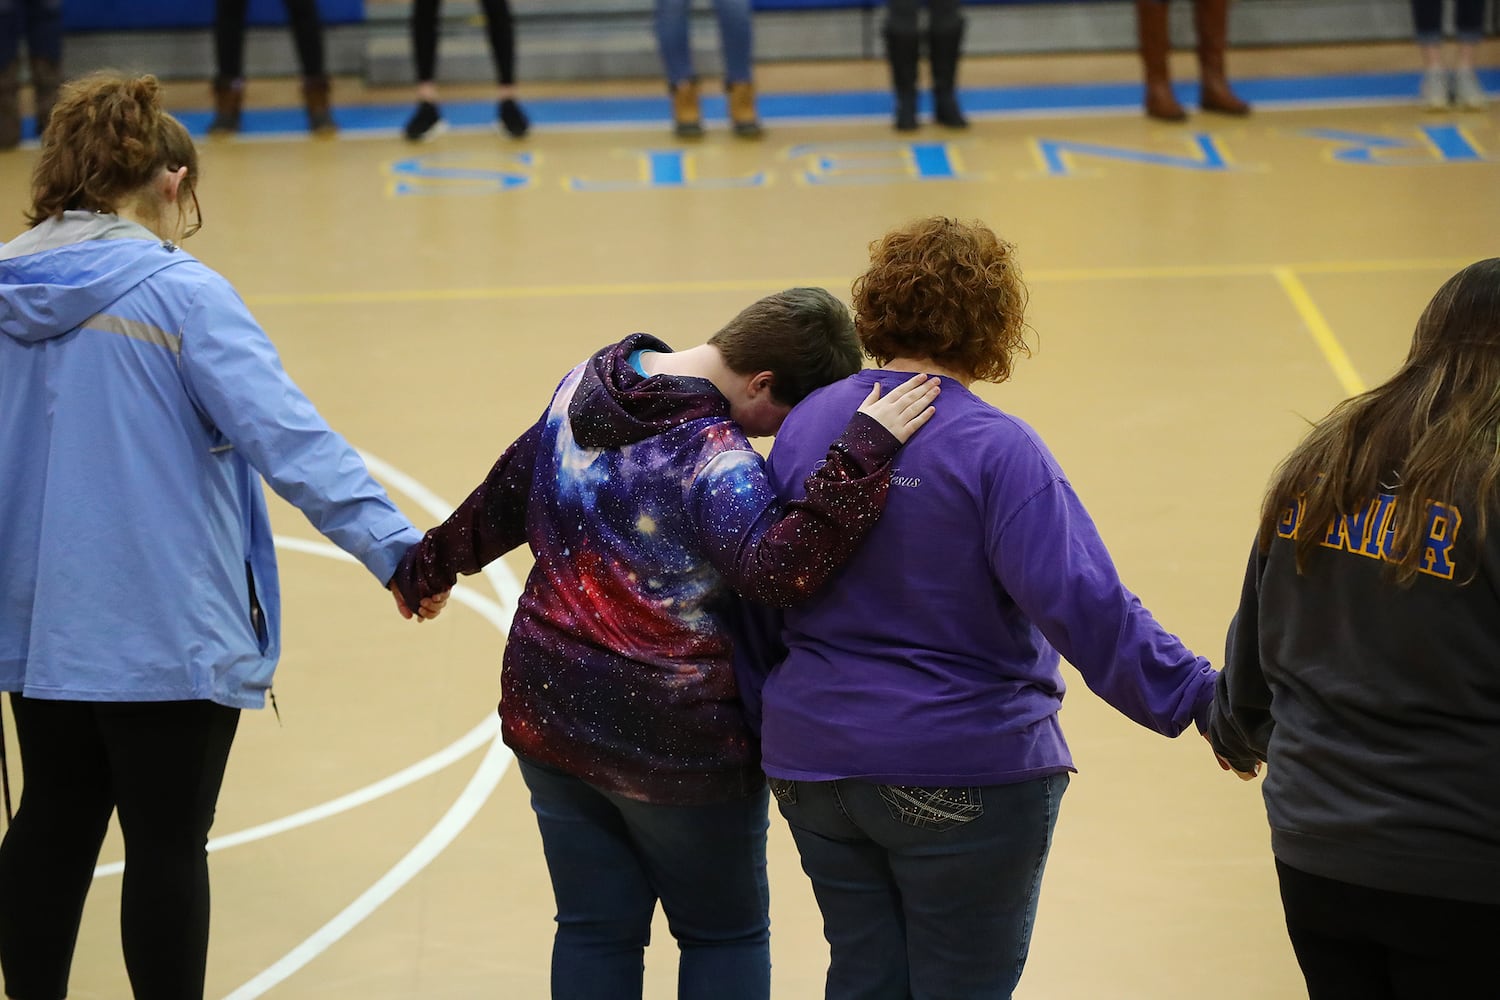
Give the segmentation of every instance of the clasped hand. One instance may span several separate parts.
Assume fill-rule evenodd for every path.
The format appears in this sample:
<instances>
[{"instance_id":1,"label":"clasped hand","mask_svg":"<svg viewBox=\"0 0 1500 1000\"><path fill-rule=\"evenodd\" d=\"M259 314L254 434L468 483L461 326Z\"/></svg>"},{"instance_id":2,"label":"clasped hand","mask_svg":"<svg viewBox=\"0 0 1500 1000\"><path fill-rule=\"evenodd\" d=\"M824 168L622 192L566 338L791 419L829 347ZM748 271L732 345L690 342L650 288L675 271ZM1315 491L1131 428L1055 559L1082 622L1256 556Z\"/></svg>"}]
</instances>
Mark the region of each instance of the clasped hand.
<instances>
[{"instance_id":1,"label":"clasped hand","mask_svg":"<svg viewBox=\"0 0 1500 1000\"><path fill-rule=\"evenodd\" d=\"M408 607L397 585L392 581L389 588L395 600L398 611L404 619L410 620L415 617L419 622L425 621L436 617L441 613L448 600L450 592L448 591L422 599L418 608L414 611Z\"/></svg>"}]
</instances>

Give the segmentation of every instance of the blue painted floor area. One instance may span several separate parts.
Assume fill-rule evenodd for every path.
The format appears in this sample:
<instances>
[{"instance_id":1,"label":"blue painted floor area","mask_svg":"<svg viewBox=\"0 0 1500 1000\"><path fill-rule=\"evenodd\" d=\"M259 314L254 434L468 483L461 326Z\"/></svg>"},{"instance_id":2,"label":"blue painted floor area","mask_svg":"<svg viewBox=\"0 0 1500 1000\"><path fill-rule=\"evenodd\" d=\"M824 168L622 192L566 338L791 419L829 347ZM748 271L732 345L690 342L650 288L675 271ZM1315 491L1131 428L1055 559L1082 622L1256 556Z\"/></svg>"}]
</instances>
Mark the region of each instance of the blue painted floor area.
<instances>
[{"instance_id":1,"label":"blue painted floor area","mask_svg":"<svg viewBox=\"0 0 1500 1000\"><path fill-rule=\"evenodd\" d=\"M1122 83L964 88L961 95L965 111L982 117L1033 116L1051 113L1114 113L1140 110L1142 94L1140 83ZM1235 79L1236 92L1252 103L1279 106L1416 102L1420 73L1406 72L1286 78ZM671 116L666 95L657 97L522 99L536 130L555 128L664 126ZM891 112L891 95L884 90L816 93L770 93L761 95L758 108L764 122L822 120L886 120ZM413 109L411 105L336 105L335 119L344 132L367 134L398 133ZM243 134L252 136L301 132L307 127L301 108L246 108L243 118ZM469 101L443 103L444 119L451 128L476 130L496 127L497 115L494 101ZM703 99L703 114L709 123L727 119L725 98L710 94ZM211 115L203 111L181 113L180 118L195 135L205 134ZM1175 87L1179 100L1189 109L1197 104L1197 84L1185 81ZM1479 77L1488 91L1500 98L1500 68L1480 70ZM927 94L922 95L923 114L931 113Z\"/></svg>"}]
</instances>

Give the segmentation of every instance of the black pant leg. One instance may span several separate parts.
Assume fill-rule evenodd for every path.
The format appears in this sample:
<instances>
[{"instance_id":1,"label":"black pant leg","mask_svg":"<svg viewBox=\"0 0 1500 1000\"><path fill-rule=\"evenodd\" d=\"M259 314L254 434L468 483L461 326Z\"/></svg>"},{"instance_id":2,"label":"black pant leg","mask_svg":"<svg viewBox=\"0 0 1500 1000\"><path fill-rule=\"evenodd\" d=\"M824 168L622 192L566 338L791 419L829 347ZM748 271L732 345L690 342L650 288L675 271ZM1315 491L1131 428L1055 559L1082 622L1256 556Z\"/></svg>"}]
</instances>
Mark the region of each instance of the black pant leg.
<instances>
[{"instance_id":1,"label":"black pant leg","mask_svg":"<svg viewBox=\"0 0 1500 1000\"><path fill-rule=\"evenodd\" d=\"M100 723L114 781L114 795L125 842L125 867L120 919L126 966L136 996L164 1000L199 1000L203 997L210 905L206 844L240 712L204 701L100 705Z\"/></svg>"},{"instance_id":2,"label":"black pant leg","mask_svg":"<svg viewBox=\"0 0 1500 1000\"><path fill-rule=\"evenodd\" d=\"M214 29L217 75L222 80L236 80L244 77L243 59L245 42L247 0L216 0Z\"/></svg>"},{"instance_id":3,"label":"black pant leg","mask_svg":"<svg viewBox=\"0 0 1500 1000\"><path fill-rule=\"evenodd\" d=\"M15 818L0 844L0 963L7 995L30 1000L59 1000L66 995L70 968L85 900L113 806L108 760L91 704L33 699L12 694L23 785Z\"/></svg>"},{"instance_id":4,"label":"black pant leg","mask_svg":"<svg viewBox=\"0 0 1500 1000\"><path fill-rule=\"evenodd\" d=\"M290 23L300 67L305 77L321 77L326 75L322 23L318 12L316 0L284 0Z\"/></svg>"},{"instance_id":5,"label":"black pant leg","mask_svg":"<svg viewBox=\"0 0 1500 1000\"><path fill-rule=\"evenodd\" d=\"M440 0L412 0L411 31L416 78L419 83L433 82L436 77L436 71Z\"/></svg>"}]
</instances>

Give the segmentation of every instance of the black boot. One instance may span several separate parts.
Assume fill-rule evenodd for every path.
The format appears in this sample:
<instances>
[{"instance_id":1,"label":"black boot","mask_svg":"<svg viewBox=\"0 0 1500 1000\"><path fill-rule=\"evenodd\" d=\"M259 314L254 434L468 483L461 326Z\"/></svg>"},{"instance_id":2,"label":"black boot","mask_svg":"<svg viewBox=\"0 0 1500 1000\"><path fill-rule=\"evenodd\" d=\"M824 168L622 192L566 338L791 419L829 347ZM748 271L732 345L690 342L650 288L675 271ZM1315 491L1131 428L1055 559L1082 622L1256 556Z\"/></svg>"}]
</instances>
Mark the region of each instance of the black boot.
<instances>
[{"instance_id":1,"label":"black boot","mask_svg":"<svg viewBox=\"0 0 1500 1000\"><path fill-rule=\"evenodd\" d=\"M949 128L968 128L968 122L964 116L957 100L956 79L965 22L960 16L950 21L929 26L929 55L932 73L935 121Z\"/></svg>"},{"instance_id":2,"label":"black boot","mask_svg":"<svg viewBox=\"0 0 1500 1000\"><path fill-rule=\"evenodd\" d=\"M899 131L910 131L918 128L917 109L917 83L920 53L920 38L918 34L895 30L887 23L884 31L888 60L890 67L895 103L894 128Z\"/></svg>"}]
</instances>

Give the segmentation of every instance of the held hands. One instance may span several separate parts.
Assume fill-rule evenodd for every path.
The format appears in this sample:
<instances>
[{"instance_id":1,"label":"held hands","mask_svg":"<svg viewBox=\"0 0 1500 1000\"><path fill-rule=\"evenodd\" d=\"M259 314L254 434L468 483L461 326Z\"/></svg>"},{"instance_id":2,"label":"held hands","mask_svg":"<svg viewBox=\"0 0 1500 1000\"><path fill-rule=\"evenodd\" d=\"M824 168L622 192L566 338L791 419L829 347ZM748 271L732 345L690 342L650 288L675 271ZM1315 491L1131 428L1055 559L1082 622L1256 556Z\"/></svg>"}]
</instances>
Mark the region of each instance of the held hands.
<instances>
[{"instance_id":1,"label":"held hands","mask_svg":"<svg viewBox=\"0 0 1500 1000\"><path fill-rule=\"evenodd\" d=\"M1242 781L1253 781L1258 775L1261 764L1257 760L1250 771L1240 771L1215 751L1214 755L1222 770L1231 771ZM1205 740L1213 744L1207 732L1202 734Z\"/></svg>"},{"instance_id":2,"label":"held hands","mask_svg":"<svg viewBox=\"0 0 1500 1000\"><path fill-rule=\"evenodd\" d=\"M904 445L934 414L933 402L940 391L940 377L919 374L912 377L882 398L880 384L875 384L858 410L879 422Z\"/></svg>"},{"instance_id":3,"label":"held hands","mask_svg":"<svg viewBox=\"0 0 1500 1000\"><path fill-rule=\"evenodd\" d=\"M398 611L404 619L411 620L414 616L420 622L437 617L442 611L446 604L450 592L446 592L423 599L415 612L408 608L397 586L394 582L388 586L395 600Z\"/></svg>"}]
</instances>

